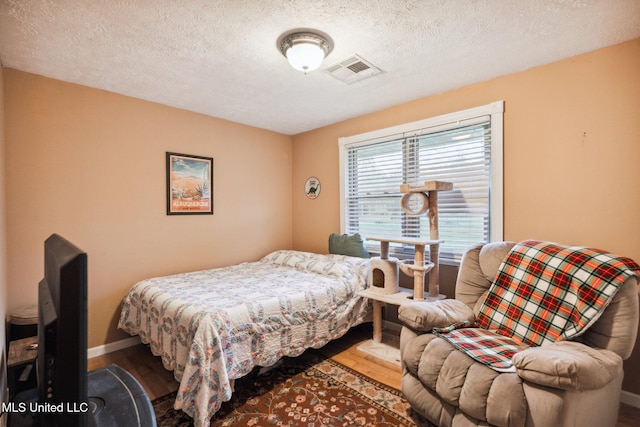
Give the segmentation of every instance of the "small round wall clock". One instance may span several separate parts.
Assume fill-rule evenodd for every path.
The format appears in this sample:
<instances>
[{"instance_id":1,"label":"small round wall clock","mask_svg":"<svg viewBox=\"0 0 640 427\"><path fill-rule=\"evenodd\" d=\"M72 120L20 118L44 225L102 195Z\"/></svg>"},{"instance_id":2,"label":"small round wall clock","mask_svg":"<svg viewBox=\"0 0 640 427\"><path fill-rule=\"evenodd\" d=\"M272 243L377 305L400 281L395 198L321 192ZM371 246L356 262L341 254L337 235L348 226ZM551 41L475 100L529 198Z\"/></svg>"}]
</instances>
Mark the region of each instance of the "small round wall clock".
<instances>
[{"instance_id":1,"label":"small round wall clock","mask_svg":"<svg viewBox=\"0 0 640 427\"><path fill-rule=\"evenodd\" d=\"M312 176L307 179L305 183L305 193L308 199L315 199L319 196L321 188L320 182L318 178Z\"/></svg>"}]
</instances>

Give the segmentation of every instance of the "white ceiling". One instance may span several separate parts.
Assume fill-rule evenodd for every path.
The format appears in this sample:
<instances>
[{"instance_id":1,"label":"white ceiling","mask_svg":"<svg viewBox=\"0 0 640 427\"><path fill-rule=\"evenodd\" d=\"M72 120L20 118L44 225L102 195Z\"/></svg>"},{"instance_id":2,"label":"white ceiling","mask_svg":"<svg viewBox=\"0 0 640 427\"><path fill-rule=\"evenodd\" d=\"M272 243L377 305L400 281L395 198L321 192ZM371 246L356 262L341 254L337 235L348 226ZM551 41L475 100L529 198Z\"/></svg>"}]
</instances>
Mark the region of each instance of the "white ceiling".
<instances>
[{"instance_id":1,"label":"white ceiling","mask_svg":"<svg viewBox=\"0 0 640 427\"><path fill-rule=\"evenodd\" d=\"M3 66L172 106L287 134L295 134L395 105L640 37L640 0L313 0L226 0L0 0L0 60ZM315 28L330 35L336 46L323 65L323 69L356 54L383 70L382 74L348 85L319 70L305 75L292 69L275 45L279 35L295 28Z\"/></svg>"}]
</instances>

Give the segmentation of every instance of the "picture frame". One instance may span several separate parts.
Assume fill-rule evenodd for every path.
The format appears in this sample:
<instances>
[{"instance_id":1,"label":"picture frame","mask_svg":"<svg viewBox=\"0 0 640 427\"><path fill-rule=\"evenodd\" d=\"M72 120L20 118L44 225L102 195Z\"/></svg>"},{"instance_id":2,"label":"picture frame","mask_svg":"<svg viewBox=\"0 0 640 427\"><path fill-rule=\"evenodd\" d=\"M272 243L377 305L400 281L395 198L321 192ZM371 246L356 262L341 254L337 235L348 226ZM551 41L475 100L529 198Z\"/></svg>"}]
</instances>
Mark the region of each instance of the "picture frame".
<instances>
[{"instance_id":1,"label":"picture frame","mask_svg":"<svg viewBox=\"0 0 640 427\"><path fill-rule=\"evenodd\" d=\"M213 158L172 152L166 152L166 187L167 215L213 215Z\"/></svg>"},{"instance_id":2,"label":"picture frame","mask_svg":"<svg viewBox=\"0 0 640 427\"><path fill-rule=\"evenodd\" d=\"M305 194L307 198L312 200L317 198L320 194L321 186L320 180L315 176L311 176L306 180L304 190L305 190Z\"/></svg>"}]
</instances>

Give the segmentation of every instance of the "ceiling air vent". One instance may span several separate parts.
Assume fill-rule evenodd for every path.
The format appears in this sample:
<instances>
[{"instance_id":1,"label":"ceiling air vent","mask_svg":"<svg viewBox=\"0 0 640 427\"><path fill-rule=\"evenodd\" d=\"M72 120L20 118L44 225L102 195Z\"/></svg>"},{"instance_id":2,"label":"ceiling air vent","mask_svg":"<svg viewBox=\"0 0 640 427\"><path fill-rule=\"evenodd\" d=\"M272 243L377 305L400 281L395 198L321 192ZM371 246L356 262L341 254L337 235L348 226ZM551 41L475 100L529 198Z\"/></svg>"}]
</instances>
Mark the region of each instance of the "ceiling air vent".
<instances>
[{"instance_id":1,"label":"ceiling air vent","mask_svg":"<svg viewBox=\"0 0 640 427\"><path fill-rule=\"evenodd\" d=\"M382 71L356 54L351 57L325 69L325 71L333 77L348 84L354 83L381 73Z\"/></svg>"}]
</instances>

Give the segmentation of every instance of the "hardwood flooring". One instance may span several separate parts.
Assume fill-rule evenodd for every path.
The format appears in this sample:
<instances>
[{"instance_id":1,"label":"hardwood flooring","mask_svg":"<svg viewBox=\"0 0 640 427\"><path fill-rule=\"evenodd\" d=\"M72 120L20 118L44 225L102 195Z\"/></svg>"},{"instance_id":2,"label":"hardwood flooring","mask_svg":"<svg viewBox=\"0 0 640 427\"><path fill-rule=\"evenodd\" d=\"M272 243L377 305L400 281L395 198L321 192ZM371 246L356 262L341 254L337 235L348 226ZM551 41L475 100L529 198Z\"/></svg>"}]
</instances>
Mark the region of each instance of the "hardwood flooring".
<instances>
[{"instance_id":1,"label":"hardwood flooring","mask_svg":"<svg viewBox=\"0 0 640 427\"><path fill-rule=\"evenodd\" d=\"M143 386L152 400L177 390L179 384L173 377L173 373L164 369L160 358L153 356L147 346L141 344L88 360L88 366L89 370L110 364L117 364L131 373ZM324 355L350 368L391 387L400 389L401 371L399 367L393 364L361 352L357 350L357 346L362 342L371 338L372 332L370 324L365 324L354 328L342 338L332 341L320 350ZM618 421L615 427L631 427L640 426L640 409L625 404L621 404Z\"/></svg>"}]
</instances>

